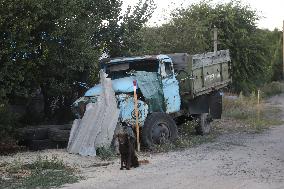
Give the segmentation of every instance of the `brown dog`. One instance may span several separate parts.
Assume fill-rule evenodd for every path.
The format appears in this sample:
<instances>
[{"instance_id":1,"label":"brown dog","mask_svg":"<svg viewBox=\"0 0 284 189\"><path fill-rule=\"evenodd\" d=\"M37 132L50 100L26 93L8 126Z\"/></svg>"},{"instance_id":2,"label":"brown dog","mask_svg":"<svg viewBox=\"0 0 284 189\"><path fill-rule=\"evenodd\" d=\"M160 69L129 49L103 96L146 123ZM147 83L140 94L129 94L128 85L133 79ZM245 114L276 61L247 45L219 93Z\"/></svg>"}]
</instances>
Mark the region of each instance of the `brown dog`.
<instances>
[{"instance_id":1,"label":"brown dog","mask_svg":"<svg viewBox=\"0 0 284 189\"><path fill-rule=\"evenodd\" d=\"M121 157L121 168L119 169L123 170L123 168L125 168L129 171L130 167L138 167L139 165L138 159L135 153L135 137L131 128L129 129L125 128L123 133L121 133L117 134L119 145L119 150ZM128 133L131 132L132 132L133 133ZM131 131L129 130L131 129Z\"/></svg>"}]
</instances>

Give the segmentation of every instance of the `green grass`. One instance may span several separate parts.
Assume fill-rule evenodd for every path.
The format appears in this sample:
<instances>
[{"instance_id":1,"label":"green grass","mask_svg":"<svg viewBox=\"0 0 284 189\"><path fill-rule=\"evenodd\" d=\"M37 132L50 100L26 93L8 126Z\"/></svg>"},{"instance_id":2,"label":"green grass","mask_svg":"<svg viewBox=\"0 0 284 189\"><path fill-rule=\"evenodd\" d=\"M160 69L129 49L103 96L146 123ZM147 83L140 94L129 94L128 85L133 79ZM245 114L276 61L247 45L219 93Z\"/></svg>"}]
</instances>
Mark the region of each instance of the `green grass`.
<instances>
[{"instance_id":1,"label":"green grass","mask_svg":"<svg viewBox=\"0 0 284 189\"><path fill-rule=\"evenodd\" d=\"M62 160L60 160L56 157L52 157L52 159L48 159L47 157L41 157L39 156L35 162L31 163L23 163L19 161L15 161L11 163L7 163L0 165L0 184L1 188L5 188L18 189L18 188L25 189L48 188L57 188L67 183L74 183L79 181L82 178L76 174L76 169L65 165Z\"/></svg>"},{"instance_id":2,"label":"green grass","mask_svg":"<svg viewBox=\"0 0 284 189\"><path fill-rule=\"evenodd\" d=\"M101 160L105 160L109 161L114 159L118 157L117 156L115 153L114 149L110 148L112 147L108 148L102 147L100 149L99 147L96 151L97 155Z\"/></svg>"},{"instance_id":3,"label":"green grass","mask_svg":"<svg viewBox=\"0 0 284 189\"><path fill-rule=\"evenodd\" d=\"M163 144L159 145L155 145L153 151L158 153L163 152L165 152L177 150L181 150L199 145L204 143L213 142L217 135L217 133L212 127L212 131L207 135L201 136L196 134L195 130L196 122L192 121L193 122L188 122L184 124L179 126L179 135L176 141Z\"/></svg>"},{"instance_id":4,"label":"green grass","mask_svg":"<svg viewBox=\"0 0 284 189\"><path fill-rule=\"evenodd\" d=\"M281 82L276 81L272 82L263 86L261 89L262 95L262 97L266 98L269 97L283 93L284 93L284 83L282 82Z\"/></svg>"},{"instance_id":5,"label":"green grass","mask_svg":"<svg viewBox=\"0 0 284 189\"><path fill-rule=\"evenodd\" d=\"M224 98L223 103L223 116L225 117L234 119L244 124L245 126L246 131L251 132L261 132L266 129L270 126L284 124L281 120L279 115L281 111L279 108L271 107L266 107L264 103L261 100L259 104L256 96L254 92L250 96L246 97L241 94L239 96L237 99L228 99Z\"/></svg>"}]
</instances>

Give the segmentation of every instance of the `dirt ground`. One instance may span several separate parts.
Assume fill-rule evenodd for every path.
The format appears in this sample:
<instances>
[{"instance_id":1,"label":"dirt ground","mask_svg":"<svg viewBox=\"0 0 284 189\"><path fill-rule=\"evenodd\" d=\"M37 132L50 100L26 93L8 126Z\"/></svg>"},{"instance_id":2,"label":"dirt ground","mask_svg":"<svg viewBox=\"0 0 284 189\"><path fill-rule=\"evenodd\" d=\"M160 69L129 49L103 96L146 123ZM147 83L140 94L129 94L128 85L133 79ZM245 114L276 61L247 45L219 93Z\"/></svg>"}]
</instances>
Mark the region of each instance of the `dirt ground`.
<instances>
[{"instance_id":1,"label":"dirt ground","mask_svg":"<svg viewBox=\"0 0 284 189\"><path fill-rule=\"evenodd\" d=\"M150 163L131 170L119 170L120 164L118 159L108 162L104 162L95 157L83 157L76 155L69 154L64 150L48 150L41 152L28 152L20 153L10 156L0 156L0 163L16 161L29 162L35 160L38 155L50 157L53 156L63 159L66 164L78 167L85 178L78 183L65 185L61 188L75 188L126 189L135 188L140 189L175 188L180 189L184 188L197 189L204 189L208 188L213 189L236 189L240 188L255 189L284 189L284 125L272 127L260 134L250 134L242 132L237 132L221 135L213 142L200 145L183 151L155 154L140 155L138 159L148 159ZM282 115L284 121L284 95L271 98L268 103L273 106L277 106L283 110ZM104 163L108 164L106 167Z\"/></svg>"},{"instance_id":2,"label":"dirt ground","mask_svg":"<svg viewBox=\"0 0 284 189\"><path fill-rule=\"evenodd\" d=\"M254 134L236 133L221 135L215 142L205 144L183 151L152 155L148 157L139 157L148 159L150 163L141 167L127 171L123 171L119 170L119 160L117 160L111 165L104 167L91 167L83 169L83 174L87 179L75 184L67 185L62 188L105 188L109 189L113 188L118 189L138 188L140 189L175 188L182 189L180 188L203 189L207 188L216 189L237 189L241 188L254 189L284 189L284 125L270 128L261 134ZM276 96L268 101L271 105L280 107L284 112L284 95L280 96Z\"/></svg>"}]
</instances>

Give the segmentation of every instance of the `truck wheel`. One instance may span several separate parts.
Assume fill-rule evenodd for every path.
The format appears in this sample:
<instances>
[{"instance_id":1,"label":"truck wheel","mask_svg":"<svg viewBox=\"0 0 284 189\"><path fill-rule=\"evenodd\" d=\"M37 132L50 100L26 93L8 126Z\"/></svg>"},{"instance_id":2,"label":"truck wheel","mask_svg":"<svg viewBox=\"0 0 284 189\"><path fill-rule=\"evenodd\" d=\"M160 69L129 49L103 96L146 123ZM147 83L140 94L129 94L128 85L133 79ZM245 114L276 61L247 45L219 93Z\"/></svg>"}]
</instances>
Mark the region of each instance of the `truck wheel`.
<instances>
[{"instance_id":1,"label":"truck wheel","mask_svg":"<svg viewBox=\"0 0 284 189\"><path fill-rule=\"evenodd\" d=\"M204 135L209 134L210 130L210 119L208 117L208 113L203 113L199 115L197 119L198 125L194 128L196 129L196 133L199 135Z\"/></svg>"},{"instance_id":2,"label":"truck wheel","mask_svg":"<svg viewBox=\"0 0 284 189\"><path fill-rule=\"evenodd\" d=\"M142 141L143 145L147 148L151 148L156 144L161 144L166 142L167 141L172 141L176 139L178 135L177 127L175 122L174 121L170 116L165 113L162 113L156 112L147 116L146 120L142 129Z\"/></svg>"}]
</instances>

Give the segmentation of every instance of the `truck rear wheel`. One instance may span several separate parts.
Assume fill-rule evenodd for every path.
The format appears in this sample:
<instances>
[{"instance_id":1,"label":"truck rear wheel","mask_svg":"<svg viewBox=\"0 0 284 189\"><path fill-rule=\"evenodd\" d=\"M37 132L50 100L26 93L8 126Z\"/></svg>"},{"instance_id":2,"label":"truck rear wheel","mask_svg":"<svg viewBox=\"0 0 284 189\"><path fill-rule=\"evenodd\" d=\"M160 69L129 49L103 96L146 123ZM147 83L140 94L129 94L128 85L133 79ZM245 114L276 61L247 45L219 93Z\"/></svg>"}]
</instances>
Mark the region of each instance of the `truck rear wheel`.
<instances>
[{"instance_id":1,"label":"truck rear wheel","mask_svg":"<svg viewBox=\"0 0 284 189\"><path fill-rule=\"evenodd\" d=\"M165 113L156 112L147 116L147 118L142 129L142 141L143 145L147 148L152 148L154 145L166 143L164 142L168 141L172 141L176 139L178 135L177 127L175 122L170 116Z\"/></svg>"},{"instance_id":2,"label":"truck rear wheel","mask_svg":"<svg viewBox=\"0 0 284 189\"><path fill-rule=\"evenodd\" d=\"M197 134L200 135L205 135L210 133L210 128L211 130L210 124L210 120L208 116L208 113L204 113L200 114L197 118L198 125L195 127L196 131Z\"/></svg>"}]
</instances>

